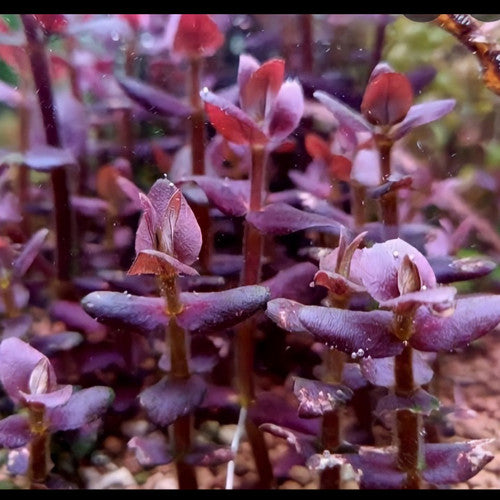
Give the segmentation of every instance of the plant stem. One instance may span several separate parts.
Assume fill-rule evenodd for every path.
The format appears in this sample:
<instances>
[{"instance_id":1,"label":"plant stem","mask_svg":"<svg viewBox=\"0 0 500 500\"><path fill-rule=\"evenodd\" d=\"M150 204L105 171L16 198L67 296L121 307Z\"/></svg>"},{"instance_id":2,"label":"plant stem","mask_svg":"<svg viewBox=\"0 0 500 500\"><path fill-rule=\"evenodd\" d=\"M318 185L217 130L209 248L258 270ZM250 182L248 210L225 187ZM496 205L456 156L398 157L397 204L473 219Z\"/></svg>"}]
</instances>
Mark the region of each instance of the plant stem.
<instances>
[{"instance_id":1,"label":"plant stem","mask_svg":"<svg viewBox=\"0 0 500 500\"><path fill-rule=\"evenodd\" d=\"M133 142L133 136L132 123L131 108L117 108L115 112L119 142L121 144L122 154L132 165L133 157L133 151L134 147Z\"/></svg>"},{"instance_id":2,"label":"plant stem","mask_svg":"<svg viewBox=\"0 0 500 500\"><path fill-rule=\"evenodd\" d=\"M423 455L423 444L422 433L423 425L422 414L406 409L396 411L396 422L395 437L397 449L397 460L398 468L407 474L403 489L421 489L421 477L420 466ZM395 395L402 397L410 397L416 388L414 382L412 357L413 351L411 345L406 345L402 353L395 357ZM406 330L405 338L411 336L411 323L406 316L395 316L396 327L399 332Z\"/></svg>"},{"instance_id":3,"label":"plant stem","mask_svg":"<svg viewBox=\"0 0 500 500\"><path fill-rule=\"evenodd\" d=\"M0 288L5 309L5 313L8 318L13 318L19 316L20 314L19 308L17 306L13 290L12 285L9 279L6 279L4 284L4 280L0 280Z\"/></svg>"},{"instance_id":4,"label":"plant stem","mask_svg":"<svg viewBox=\"0 0 500 500\"><path fill-rule=\"evenodd\" d=\"M186 379L190 377L187 342L188 338L187 333L177 322L177 315L182 311L183 307L180 297L176 274L160 276L160 288L165 301L166 312L170 319L166 331L165 344L170 346L171 364L171 377L178 379ZM191 445L191 437L192 419L190 414L180 417L172 424L177 473L180 489L198 489L195 471L193 466L185 462L184 457L189 452Z\"/></svg>"},{"instance_id":5,"label":"plant stem","mask_svg":"<svg viewBox=\"0 0 500 500\"><path fill-rule=\"evenodd\" d=\"M381 220L382 220L386 240L398 237L399 232L398 211L398 206L397 191L391 190L380 197ZM387 182L391 174L391 152L393 144L392 140L388 139L384 134L375 136L375 140L380 157L381 179L381 184Z\"/></svg>"},{"instance_id":6,"label":"plant stem","mask_svg":"<svg viewBox=\"0 0 500 500\"><path fill-rule=\"evenodd\" d=\"M313 14L300 14L300 30L302 34L301 49L302 47L302 70L308 73L312 73L314 65L313 38Z\"/></svg>"},{"instance_id":7,"label":"plant stem","mask_svg":"<svg viewBox=\"0 0 500 500\"><path fill-rule=\"evenodd\" d=\"M360 231L365 223L365 218L366 220L365 211L366 187L356 181L351 181L351 212L354 219L354 223L356 231Z\"/></svg>"},{"instance_id":8,"label":"plant stem","mask_svg":"<svg viewBox=\"0 0 500 500\"><path fill-rule=\"evenodd\" d=\"M30 430L33 436L30 443L30 449L28 471L29 484L31 489L36 489L45 482L51 462L50 457L50 434L48 431L45 420L45 410L43 406L41 407L29 407L29 420Z\"/></svg>"},{"instance_id":9,"label":"plant stem","mask_svg":"<svg viewBox=\"0 0 500 500\"><path fill-rule=\"evenodd\" d=\"M256 322L254 316L239 325L236 334L236 375L241 407L246 412L254 400L255 395L253 375L254 355L254 332L256 328ZM241 285L254 285L259 283L261 275L261 269L263 245L263 235L253 226L245 220L243 244L243 251L244 261L241 278ZM251 183L249 211L260 211L265 197L265 188L267 153L264 145L252 145L252 163L250 177ZM262 432L247 418L245 424L248 438L251 446L259 476L261 488L270 488L273 478L272 468Z\"/></svg>"},{"instance_id":10,"label":"plant stem","mask_svg":"<svg viewBox=\"0 0 500 500\"><path fill-rule=\"evenodd\" d=\"M44 49L43 36L32 14L20 14L26 36L28 53L43 120L47 144L53 147L61 148L61 143L55 111L50 76L46 56ZM75 228L73 211L70 203L67 174L65 167L59 167L51 170L51 177L53 194L56 232L56 259L57 277L61 283L68 282L75 271L77 253L74 243L74 234Z\"/></svg>"},{"instance_id":11,"label":"plant stem","mask_svg":"<svg viewBox=\"0 0 500 500\"><path fill-rule=\"evenodd\" d=\"M205 175L205 119L204 106L200 96L201 84L201 74L203 59L198 57L192 57L189 62L189 94L190 104L193 111L189 118L190 124L192 175ZM209 213L209 208L208 204L193 205L193 211L202 231L202 246L199 257L201 266L203 270L209 270L212 250L212 225Z\"/></svg>"}]
</instances>

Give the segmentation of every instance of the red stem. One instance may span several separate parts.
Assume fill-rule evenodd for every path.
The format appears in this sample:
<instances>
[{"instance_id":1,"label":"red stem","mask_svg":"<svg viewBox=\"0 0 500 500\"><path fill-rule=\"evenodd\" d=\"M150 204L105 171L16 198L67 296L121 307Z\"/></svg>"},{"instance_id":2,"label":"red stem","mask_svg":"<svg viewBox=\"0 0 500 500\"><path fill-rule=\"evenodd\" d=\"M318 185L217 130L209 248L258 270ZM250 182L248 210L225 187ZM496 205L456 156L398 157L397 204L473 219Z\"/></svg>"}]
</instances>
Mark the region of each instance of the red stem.
<instances>
[{"instance_id":1,"label":"red stem","mask_svg":"<svg viewBox=\"0 0 500 500\"><path fill-rule=\"evenodd\" d=\"M20 14L27 40L27 48L45 130L47 145L55 147L61 147L60 139L54 106L50 76L44 46L43 35L33 15L29 14ZM74 215L70 202L67 175L65 167L51 169L51 176L54 204L54 209L56 233L56 259L57 277L62 282L69 282L76 264L77 250L74 245Z\"/></svg>"},{"instance_id":2,"label":"red stem","mask_svg":"<svg viewBox=\"0 0 500 500\"><path fill-rule=\"evenodd\" d=\"M203 60L200 58L191 58L189 64L189 86L190 84L189 92L190 102L193 112L189 118L190 122L191 149L192 171L193 175L205 175L205 116L203 104L200 96L201 84L201 73ZM195 205L193 210L202 230L202 247L200 251L200 262L202 269L208 270L210 265L212 242L212 227L208 205Z\"/></svg>"}]
</instances>

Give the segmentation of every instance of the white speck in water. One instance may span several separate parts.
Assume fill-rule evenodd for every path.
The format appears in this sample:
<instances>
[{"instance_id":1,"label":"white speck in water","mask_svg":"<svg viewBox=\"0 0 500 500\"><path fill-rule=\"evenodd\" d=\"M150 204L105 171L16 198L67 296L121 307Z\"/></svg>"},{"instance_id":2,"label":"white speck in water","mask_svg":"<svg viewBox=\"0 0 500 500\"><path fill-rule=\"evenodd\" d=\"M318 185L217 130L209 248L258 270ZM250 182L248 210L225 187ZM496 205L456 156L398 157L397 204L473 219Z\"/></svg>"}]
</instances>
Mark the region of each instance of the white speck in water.
<instances>
[{"instance_id":1,"label":"white speck in water","mask_svg":"<svg viewBox=\"0 0 500 500\"><path fill-rule=\"evenodd\" d=\"M399 257L399 253L396 249L394 252L393 250L393 256L394 258L398 258Z\"/></svg>"},{"instance_id":2,"label":"white speck in water","mask_svg":"<svg viewBox=\"0 0 500 500\"><path fill-rule=\"evenodd\" d=\"M112 32L111 35L111 39L114 41L119 41L120 39L120 34L117 32Z\"/></svg>"},{"instance_id":3,"label":"white speck in water","mask_svg":"<svg viewBox=\"0 0 500 500\"><path fill-rule=\"evenodd\" d=\"M359 357L363 357L364 355L364 350L360 348L359 350L358 348L357 355Z\"/></svg>"},{"instance_id":4,"label":"white speck in water","mask_svg":"<svg viewBox=\"0 0 500 500\"><path fill-rule=\"evenodd\" d=\"M427 290L427 286L426 285L422 285L421 290Z\"/></svg>"}]
</instances>

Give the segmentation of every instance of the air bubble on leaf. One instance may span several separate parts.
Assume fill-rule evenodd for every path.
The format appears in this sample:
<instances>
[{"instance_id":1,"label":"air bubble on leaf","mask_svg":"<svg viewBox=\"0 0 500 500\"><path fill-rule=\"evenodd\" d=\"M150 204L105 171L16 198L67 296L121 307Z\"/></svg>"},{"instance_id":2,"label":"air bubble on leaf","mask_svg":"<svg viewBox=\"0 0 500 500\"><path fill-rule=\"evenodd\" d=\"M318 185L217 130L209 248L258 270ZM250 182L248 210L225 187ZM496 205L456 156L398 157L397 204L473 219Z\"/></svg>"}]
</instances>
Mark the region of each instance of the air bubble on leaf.
<instances>
[{"instance_id":1,"label":"air bubble on leaf","mask_svg":"<svg viewBox=\"0 0 500 500\"><path fill-rule=\"evenodd\" d=\"M358 348L357 355L359 357L363 357L364 355L364 350L360 348L359 350Z\"/></svg>"}]
</instances>

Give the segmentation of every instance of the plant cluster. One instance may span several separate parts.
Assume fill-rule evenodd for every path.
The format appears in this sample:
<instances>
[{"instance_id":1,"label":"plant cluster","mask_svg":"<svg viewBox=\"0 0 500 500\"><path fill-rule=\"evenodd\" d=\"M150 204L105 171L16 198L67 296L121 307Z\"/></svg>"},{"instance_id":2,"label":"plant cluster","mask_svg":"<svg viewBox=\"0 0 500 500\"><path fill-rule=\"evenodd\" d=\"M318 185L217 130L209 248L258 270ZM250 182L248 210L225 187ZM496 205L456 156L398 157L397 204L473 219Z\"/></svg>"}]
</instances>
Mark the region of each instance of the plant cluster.
<instances>
[{"instance_id":1,"label":"plant cluster","mask_svg":"<svg viewBox=\"0 0 500 500\"><path fill-rule=\"evenodd\" d=\"M454 97L425 97L437 71L428 66L401 73L383 59L385 37L397 15L341 15L71 14L20 14L0 18L1 119L17 124L0 154L0 372L1 394L0 445L5 451L6 484L30 488L86 488L80 471L111 433L118 436L145 472L172 463L180 489L198 489L200 469L224 469L222 488L235 488L242 441L251 448L257 476L248 488L278 488L294 464L307 467L316 474L319 489L403 489L444 488L470 479L493 459L488 440L452 440L446 432L455 409L443 406L435 388L441 354L462 350L500 324L500 296L476 284L495 269L494 255L500 241L491 223L469 206L462 177L447 178L431 160L418 157L413 147L420 132L459 113ZM488 89L495 91L499 81L483 24L466 16L441 15L433 22L481 52ZM361 58L341 35L358 24L375 35ZM203 431L212 422L236 424L230 445L212 438ZM272 439L286 444L286 453L272 455L268 446ZM121 430L126 422L147 422L129 436ZM470 242L479 243L482 253L463 255ZM495 194L496 184L485 176L481 184ZM341 38L346 51L329 51Z\"/></svg>"}]
</instances>

